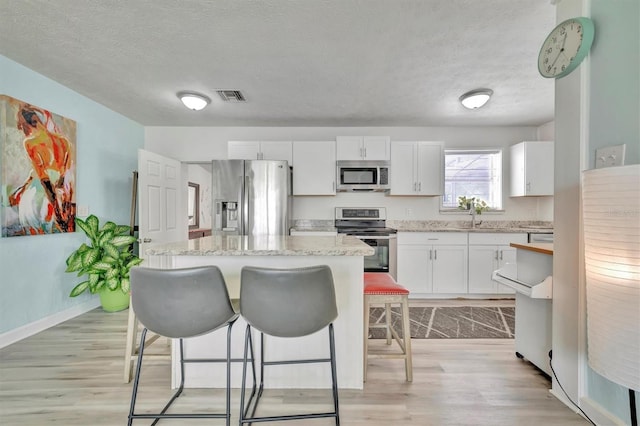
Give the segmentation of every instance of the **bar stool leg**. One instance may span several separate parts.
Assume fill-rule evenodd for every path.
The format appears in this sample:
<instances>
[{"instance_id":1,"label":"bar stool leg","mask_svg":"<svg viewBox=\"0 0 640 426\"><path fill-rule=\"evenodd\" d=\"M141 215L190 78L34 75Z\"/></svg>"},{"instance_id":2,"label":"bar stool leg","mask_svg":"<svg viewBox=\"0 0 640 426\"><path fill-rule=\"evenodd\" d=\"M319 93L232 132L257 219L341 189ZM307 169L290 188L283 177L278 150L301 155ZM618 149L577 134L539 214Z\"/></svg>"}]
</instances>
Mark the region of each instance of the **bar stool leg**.
<instances>
[{"instance_id":1,"label":"bar stool leg","mask_svg":"<svg viewBox=\"0 0 640 426\"><path fill-rule=\"evenodd\" d=\"M136 346L135 348L138 328L138 321L131 305L129 308L126 344L124 359L124 383L129 383L132 378L132 373L135 356Z\"/></svg>"},{"instance_id":2,"label":"bar stool leg","mask_svg":"<svg viewBox=\"0 0 640 426\"><path fill-rule=\"evenodd\" d=\"M368 352L368 345L369 323L370 309L369 296L364 294L364 300L363 333L363 381L366 382L367 374Z\"/></svg>"},{"instance_id":3,"label":"bar stool leg","mask_svg":"<svg viewBox=\"0 0 640 426\"><path fill-rule=\"evenodd\" d=\"M387 345L391 345L392 341L391 340L392 336L391 331L391 304L389 303L385 303L385 307L386 329L386 343Z\"/></svg>"},{"instance_id":4,"label":"bar stool leg","mask_svg":"<svg viewBox=\"0 0 640 426\"><path fill-rule=\"evenodd\" d=\"M411 342L410 329L409 310L408 297L403 295L401 304L402 326L403 338L405 353L405 359L406 379L408 382L412 382L412 357Z\"/></svg>"}]
</instances>

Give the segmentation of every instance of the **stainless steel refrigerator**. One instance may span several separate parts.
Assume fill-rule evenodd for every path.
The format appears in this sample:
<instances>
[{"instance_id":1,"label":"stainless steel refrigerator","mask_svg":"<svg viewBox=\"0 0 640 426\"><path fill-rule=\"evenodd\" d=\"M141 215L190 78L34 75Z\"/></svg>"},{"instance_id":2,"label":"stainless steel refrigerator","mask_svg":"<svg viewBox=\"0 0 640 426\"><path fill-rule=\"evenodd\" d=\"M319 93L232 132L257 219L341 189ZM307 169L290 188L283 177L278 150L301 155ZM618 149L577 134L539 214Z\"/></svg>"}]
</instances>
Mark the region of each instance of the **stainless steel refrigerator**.
<instances>
[{"instance_id":1,"label":"stainless steel refrigerator","mask_svg":"<svg viewBox=\"0 0 640 426\"><path fill-rule=\"evenodd\" d=\"M261 235L288 235L290 226L289 220L291 211L291 172L287 161L255 160L213 160L212 165L212 195L214 212L213 223L213 232L219 234L256 236Z\"/></svg>"}]
</instances>

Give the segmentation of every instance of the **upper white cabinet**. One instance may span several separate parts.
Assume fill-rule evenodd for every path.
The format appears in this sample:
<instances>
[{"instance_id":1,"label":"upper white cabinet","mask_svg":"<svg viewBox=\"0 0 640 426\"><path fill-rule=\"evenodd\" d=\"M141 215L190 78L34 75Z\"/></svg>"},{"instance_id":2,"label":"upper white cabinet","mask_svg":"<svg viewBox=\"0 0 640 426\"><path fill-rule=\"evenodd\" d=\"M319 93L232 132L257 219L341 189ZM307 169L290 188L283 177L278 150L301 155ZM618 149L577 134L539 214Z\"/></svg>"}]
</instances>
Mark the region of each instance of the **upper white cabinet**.
<instances>
[{"instance_id":1,"label":"upper white cabinet","mask_svg":"<svg viewBox=\"0 0 640 426\"><path fill-rule=\"evenodd\" d=\"M292 162L292 141L228 141L228 159L261 160L286 160L291 166Z\"/></svg>"},{"instance_id":2,"label":"upper white cabinet","mask_svg":"<svg viewBox=\"0 0 640 426\"><path fill-rule=\"evenodd\" d=\"M336 145L335 141L295 141L292 143L293 159L293 195L336 195Z\"/></svg>"},{"instance_id":3,"label":"upper white cabinet","mask_svg":"<svg viewBox=\"0 0 640 426\"><path fill-rule=\"evenodd\" d=\"M394 141L391 145L390 184L390 195L442 195L443 161L444 142L412 141Z\"/></svg>"},{"instance_id":4,"label":"upper white cabinet","mask_svg":"<svg viewBox=\"0 0 640 426\"><path fill-rule=\"evenodd\" d=\"M554 143L551 141L540 141L530 142L529 141L519 143L510 147L511 174L510 187L510 196L552 196L554 192Z\"/></svg>"},{"instance_id":5,"label":"upper white cabinet","mask_svg":"<svg viewBox=\"0 0 640 426\"><path fill-rule=\"evenodd\" d=\"M388 161L390 158L390 136L339 136L336 138L337 148L337 160L384 160Z\"/></svg>"}]
</instances>

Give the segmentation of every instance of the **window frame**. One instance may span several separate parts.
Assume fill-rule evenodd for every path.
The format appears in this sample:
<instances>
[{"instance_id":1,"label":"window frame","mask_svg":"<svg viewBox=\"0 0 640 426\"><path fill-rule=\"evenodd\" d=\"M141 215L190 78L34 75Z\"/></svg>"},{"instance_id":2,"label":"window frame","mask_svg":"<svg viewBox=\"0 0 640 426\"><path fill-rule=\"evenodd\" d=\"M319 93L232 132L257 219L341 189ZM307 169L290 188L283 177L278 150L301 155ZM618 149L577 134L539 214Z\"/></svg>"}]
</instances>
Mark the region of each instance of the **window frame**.
<instances>
[{"instance_id":1,"label":"window frame","mask_svg":"<svg viewBox=\"0 0 640 426\"><path fill-rule=\"evenodd\" d=\"M504 196L504 149L501 147L494 147L492 148L457 148L445 149L443 155L443 171L442 180L443 190L439 203L439 212L445 214L469 214L469 210L462 210L456 207L444 207L444 199L446 195L447 179L446 181L447 165L446 158L447 154L457 153L460 154L472 154L476 153L481 154L499 154L500 165L494 169L500 172L498 185L501 208L491 208L488 210L483 212L483 214L500 214L505 212L504 206L505 201Z\"/></svg>"}]
</instances>

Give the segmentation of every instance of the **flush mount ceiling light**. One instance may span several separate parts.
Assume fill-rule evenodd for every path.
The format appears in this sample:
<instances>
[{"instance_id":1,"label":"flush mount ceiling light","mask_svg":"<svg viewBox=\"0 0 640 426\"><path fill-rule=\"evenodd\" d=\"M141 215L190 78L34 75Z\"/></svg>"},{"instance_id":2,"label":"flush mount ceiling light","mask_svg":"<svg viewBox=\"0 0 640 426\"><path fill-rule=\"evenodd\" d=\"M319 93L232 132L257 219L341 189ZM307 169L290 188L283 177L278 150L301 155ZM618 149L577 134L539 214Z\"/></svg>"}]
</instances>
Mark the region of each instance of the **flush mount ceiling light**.
<instances>
[{"instance_id":1,"label":"flush mount ceiling light","mask_svg":"<svg viewBox=\"0 0 640 426\"><path fill-rule=\"evenodd\" d=\"M211 102L210 98L204 95L193 92L179 92L176 94L186 107L192 110L198 111L204 108Z\"/></svg>"},{"instance_id":2,"label":"flush mount ceiling light","mask_svg":"<svg viewBox=\"0 0 640 426\"><path fill-rule=\"evenodd\" d=\"M459 99L463 106L469 109L476 109L481 107L486 104L489 100L493 93L492 89L476 89L466 93L462 95Z\"/></svg>"}]
</instances>

